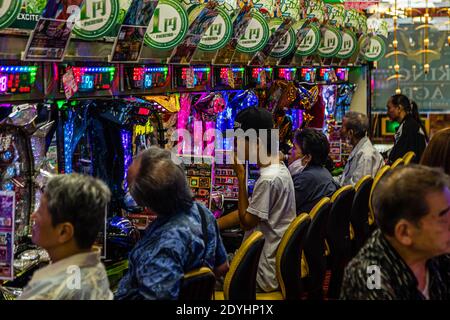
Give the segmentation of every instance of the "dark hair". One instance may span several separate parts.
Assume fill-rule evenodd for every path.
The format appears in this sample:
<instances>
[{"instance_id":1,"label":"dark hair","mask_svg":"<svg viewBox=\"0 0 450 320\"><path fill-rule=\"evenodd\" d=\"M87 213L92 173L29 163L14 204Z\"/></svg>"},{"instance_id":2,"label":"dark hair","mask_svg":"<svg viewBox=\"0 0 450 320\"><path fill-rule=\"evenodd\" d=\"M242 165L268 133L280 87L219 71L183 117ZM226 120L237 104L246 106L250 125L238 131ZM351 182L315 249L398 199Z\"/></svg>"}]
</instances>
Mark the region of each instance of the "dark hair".
<instances>
[{"instance_id":1,"label":"dark hair","mask_svg":"<svg viewBox=\"0 0 450 320\"><path fill-rule=\"evenodd\" d=\"M383 233L392 236L394 235L395 227L400 219L405 219L413 223L418 224L421 218L428 214L429 208L425 196L431 192L438 192L443 191L445 187L450 187L450 181L448 176L443 174L442 170L414 164L407 166L402 166L394 170L381 179L374 191L372 202L378 225Z\"/></svg>"},{"instance_id":2,"label":"dark hair","mask_svg":"<svg viewBox=\"0 0 450 320\"><path fill-rule=\"evenodd\" d=\"M445 173L450 175L450 127L441 130L436 133L432 138L429 143L424 152L421 159L420 164L432 167L441 167L445 172Z\"/></svg>"},{"instance_id":3,"label":"dark hair","mask_svg":"<svg viewBox=\"0 0 450 320\"><path fill-rule=\"evenodd\" d=\"M310 128L305 128L305 129L297 131L294 138L295 143L299 145L304 155L311 155L312 158L309 165L314 165L323 166L326 164L328 156L330 150L329 143L326 136L320 131Z\"/></svg>"},{"instance_id":4,"label":"dark hair","mask_svg":"<svg viewBox=\"0 0 450 320\"><path fill-rule=\"evenodd\" d=\"M183 169L171 160L171 154L169 151L155 147L152 147L142 152L136 157L135 161L140 161L138 171L135 179L129 185L130 193L138 205L146 207L153 211L159 215L169 215L190 209L193 203L192 194L188 186L186 176Z\"/></svg>"},{"instance_id":5,"label":"dark hair","mask_svg":"<svg viewBox=\"0 0 450 320\"><path fill-rule=\"evenodd\" d=\"M390 97L391 101L396 107L402 106L405 112L413 117L419 125L423 131L425 136L427 143L429 139L425 128L420 119L420 116L417 103L411 100L406 96L402 94L396 94Z\"/></svg>"},{"instance_id":6,"label":"dark hair","mask_svg":"<svg viewBox=\"0 0 450 320\"><path fill-rule=\"evenodd\" d=\"M65 174L55 176L50 178L46 186L44 195L47 201L47 206L51 216L53 226L66 222L70 222L74 228L74 238L79 248L84 249L90 248L96 240L97 236L105 222L106 209L111 197L111 193L105 183L98 179L89 176L77 174Z\"/></svg>"},{"instance_id":7,"label":"dark hair","mask_svg":"<svg viewBox=\"0 0 450 320\"><path fill-rule=\"evenodd\" d=\"M359 139L365 137L369 128L369 121L367 116L363 114L358 112L350 111L351 112L347 112L344 116L347 120L346 126L347 130L353 130L355 137Z\"/></svg>"}]
</instances>

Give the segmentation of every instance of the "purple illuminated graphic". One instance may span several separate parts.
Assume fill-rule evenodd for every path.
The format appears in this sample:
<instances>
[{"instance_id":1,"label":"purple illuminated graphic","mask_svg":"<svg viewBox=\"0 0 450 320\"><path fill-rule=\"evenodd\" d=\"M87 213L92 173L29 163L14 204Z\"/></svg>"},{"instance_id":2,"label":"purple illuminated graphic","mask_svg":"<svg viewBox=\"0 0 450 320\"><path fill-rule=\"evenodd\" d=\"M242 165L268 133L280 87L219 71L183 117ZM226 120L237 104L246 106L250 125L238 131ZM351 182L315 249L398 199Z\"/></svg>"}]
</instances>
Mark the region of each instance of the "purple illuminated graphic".
<instances>
[{"instance_id":1,"label":"purple illuminated graphic","mask_svg":"<svg viewBox=\"0 0 450 320\"><path fill-rule=\"evenodd\" d=\"M0 74L0 93L3 93L7 91L7 83L8 77L9 76Z\"/></svg>"}]
</instances>

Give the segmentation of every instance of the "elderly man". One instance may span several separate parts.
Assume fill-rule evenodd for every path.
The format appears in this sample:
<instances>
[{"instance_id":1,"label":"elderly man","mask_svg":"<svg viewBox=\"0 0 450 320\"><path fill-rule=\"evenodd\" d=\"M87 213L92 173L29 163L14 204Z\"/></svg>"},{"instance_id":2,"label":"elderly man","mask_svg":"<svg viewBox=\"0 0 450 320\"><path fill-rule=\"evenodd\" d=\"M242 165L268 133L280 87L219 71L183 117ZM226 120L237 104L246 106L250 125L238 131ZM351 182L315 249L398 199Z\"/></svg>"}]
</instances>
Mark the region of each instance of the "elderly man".
<instances>
[{"instance_id":1,"label":"elderly man","mask_svg":"<svg viewBox=\"0 0 450 320\"><path fill-rule=\"evenodd\" d=\"M365 245L347 267L345 272L341 295L341 299L400 300L450 300L450 178L440 170L417 165L398 168L381 180L375 191L373 203L379 229L374 232Z\"/></svg>"},{"instance_id":2,"label":"elderly man","mask_svg":"<svg viewBox=\"0 0 450 320\"><path fill-rule=\"evenodd\" d=\"M375 149L367 136L367 132L369 127L369 122L367 116L361 113L350 111L344 117L341 132L342 139L347 140L353 147L352 151L345 166L343 174L338 177L338 181L341 186L350 185L354 185L365 175L375 176L378 170L384 163L383 158L379 152Z\"/></svg>"},{"instance_id":3,"label":"elderly man","mask_svg":"<svg viewBox=\"0 0 450 320\"><path fill-rule=\"evenodd\" d=\"M51 259L52 264L35 272L19 299L28 300L111 300L113 295L109 288L108 278L104 267L100 260L100 250L93 250L93 245L104 223L106 208L110 200L110 192L107 186L101 181L92 177L75 174L59 175L50 179L47 185L38 209L32 215L33 224L32 231L32 239L35 244L47 250Z\"/></svg>"},{"instance_id":4,"label":"elderly man","mask_svg":"<svg viewBox=\"0 0 450 320\"><path fill-rule=\"evenodd\" d=\"M168 299L172 300L178 298L181 283L184 273L203 266L211 268L217 276L224 275L228 270L227 256L219 232L218 225L212 213L202 205L194 202L183 169L172 161L170 152L156 147L151 147L138 155L133 162L128 171L128 182L130 193L138 205L146 208L157 215L156 219L148 228L145 234L129 255L129 270L119 284L116 299L144 299L153 300Z\"/></svg>"}]
</instances>

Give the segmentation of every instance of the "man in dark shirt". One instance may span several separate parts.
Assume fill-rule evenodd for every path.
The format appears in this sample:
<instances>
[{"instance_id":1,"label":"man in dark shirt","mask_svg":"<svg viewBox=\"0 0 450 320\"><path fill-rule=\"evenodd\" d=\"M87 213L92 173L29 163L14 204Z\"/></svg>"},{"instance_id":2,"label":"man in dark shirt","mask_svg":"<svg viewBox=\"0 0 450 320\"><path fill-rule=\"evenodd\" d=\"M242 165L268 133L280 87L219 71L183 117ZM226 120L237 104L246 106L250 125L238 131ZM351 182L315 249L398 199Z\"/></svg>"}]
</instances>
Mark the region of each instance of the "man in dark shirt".
<instances>
[{"instance_id":1,"label":"man in dark shirt","mask_svg":"<svg viewBox=\"0 0 450 320\"><path fill-rule=\"evenodd\" d=\"M381 181L375 191L373 202L375 213L379 227L356 256L346 268L340 299L358 299L421 300L425 299L438 300L450 300L450 177L439 170L417 165L412 165L396 169Z\"/></svg>"},{"instance_id":2,"label":"man in dark shirt","mask_svg":"<svg viewBox=\"0 0 450 320\"><path fill-rule=\"evenodd\" d=\"M156 147L152 147L139 154L130 167L128 173L128 180L131 194L138 205L145 207L157 215L156 220L149 226L144 235L130 254L128 272L121 281L115 299L143 299L172 300L178 298L181 281L184 273L203 266L211 268L217 276L223 276L228 270L228 265L226 253L219 232L217 223L211 212L203 206L194 202L183 169L173 162L169 151L163 150Z\"/></svg>"}]
</instances>

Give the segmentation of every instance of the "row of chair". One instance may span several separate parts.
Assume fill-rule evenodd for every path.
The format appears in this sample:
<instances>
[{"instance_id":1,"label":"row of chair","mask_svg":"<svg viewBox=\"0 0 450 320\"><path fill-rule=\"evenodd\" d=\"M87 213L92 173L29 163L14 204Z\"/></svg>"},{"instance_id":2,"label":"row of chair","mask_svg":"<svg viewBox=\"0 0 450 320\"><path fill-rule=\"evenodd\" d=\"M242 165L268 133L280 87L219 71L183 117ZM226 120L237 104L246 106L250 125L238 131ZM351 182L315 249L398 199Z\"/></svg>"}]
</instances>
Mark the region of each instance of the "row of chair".
<instances>
[{"instance_id":1,"label":"row of chair","mask_svg":"<svg viewBox=\"0 0 450 320\"><path fill-rule=\"evenodd\" d=\"M345 266L363 245L375 227L375 221L371 202L373 192L383 176L393 168L403 165L409 164L414 156L414 152L410 152L391 166L383 166L378 172L374 178L365 175L355 186L345 186L336 191L331 198L326 197L320 200L309 213L302 213L292 222L282 238L276 254L276 275L281 288L278 292L264 293L256 293L256 276L260 254L264 245L264 239L261 232L255 232L243 242L231 263L230 269L225 278L223 291L214 293L214 298L218 300L270 300L293 299L322 299L326 296L323 291L323 285L327 271L331 273L328 291L326 295L329 299L338 299L343 278ZM212 296L215 280L213 272L207 268L203 268L185 275L179 299L208 299Z\"/></svg>"}]
</instances>

